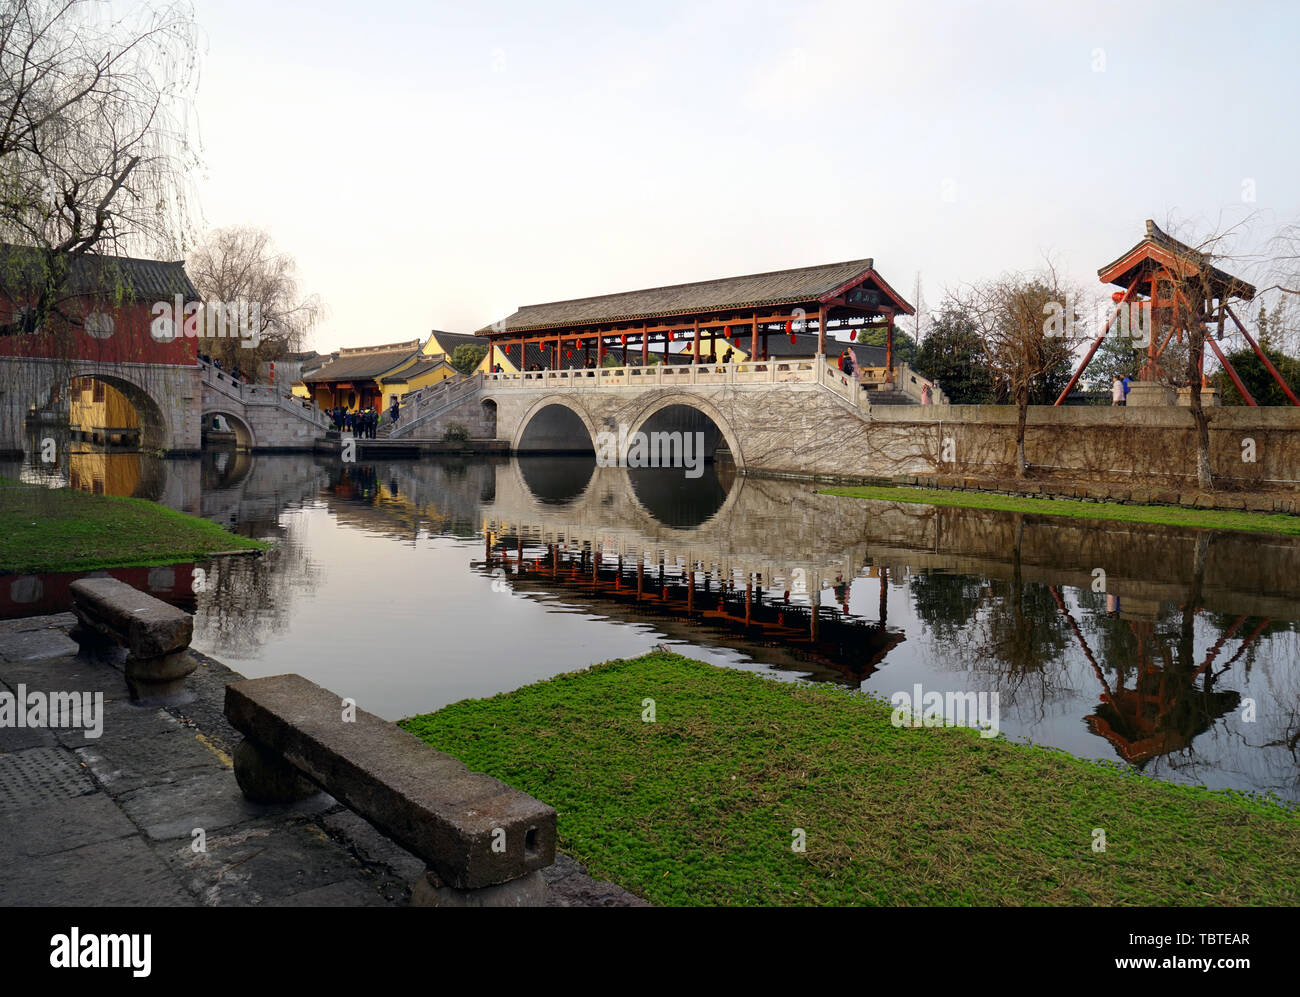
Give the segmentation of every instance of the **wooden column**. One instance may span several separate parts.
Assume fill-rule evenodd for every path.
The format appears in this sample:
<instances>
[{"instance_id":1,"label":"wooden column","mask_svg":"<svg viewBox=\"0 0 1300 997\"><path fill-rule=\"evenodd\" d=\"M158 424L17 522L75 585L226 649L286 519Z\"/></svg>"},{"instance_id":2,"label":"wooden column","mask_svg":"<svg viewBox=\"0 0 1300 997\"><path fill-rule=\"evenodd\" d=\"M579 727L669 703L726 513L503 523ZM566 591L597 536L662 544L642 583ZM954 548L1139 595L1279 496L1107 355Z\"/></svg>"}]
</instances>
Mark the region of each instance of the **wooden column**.
<instances>
[{"instance_id":1,"label":"wooden column","mask_svg":"<svg viewBox=\"0 0 1300 997\"><path fill-rule=\"evenodd\" d=\"M819 306L818 317L819 326L818 335L818 354L824 356L826 351L825 349L826 316L827 312L825 305Z\"/></svg>"},{"instance_id":2,"label":"wooden column","mask_svg":"<svg viewBox=\"0 0 1300 997\"><path fill-rule=\"evenodd\" d=\"M643 323L642 332L642 366L648 366L649 354L649 342L647 330L647 325Z\"/></svg>"},{"instance_id":3,"label":"wooden column","mask_svg":"<svg viewBox=\"0 0 1300 997\"><path fill-rule=\"evenodd\" d=\"M749 352L750 361L757 359L758 351L758 339L759 333L757 311L753 313L753 323L751 337L751 344Z\"/></svg>"},{"instance_id":4,"label":"wooden column","mask_svg":"<svg viewBox=\"0 0 1300 997\"><path fill-rule=\"evenodd\" d=\"M894 315L892 311L888 314L887 326L886 345L886 366L892 376L892 368L893 364L892 359L893 354L892 349L894 322Z\"/></svg>"},{"instance_id":5,"label":"wooden column","mask_svg":"<svg viewBox=\"0 0 1300 997\"><path fill-rule=\"evenodd\" d=\"M597 368L603 367L604 353L604 340L598 329L596 330L597 344Z\"/></svg>"},{"instance_id":6,"label":"wooden column","mask_svg":"<svg viewBox=\"0 0 1300 997\"><path fill-rule=\"evenodd\" d=\"M487 355L488 373L492 372L494 365L494 343L490 341Z\"/></svg>"},{"instance_id":7,"label":"wooden column","mask_svg":"<svg viewBox=\"0 0 1300 997\"><path fill-rule=\"evenodd\" d=\"M694 322L693 364L699 364L700 360L700 343L699 322L697 317Z\"/></svg>"}]
</instances>

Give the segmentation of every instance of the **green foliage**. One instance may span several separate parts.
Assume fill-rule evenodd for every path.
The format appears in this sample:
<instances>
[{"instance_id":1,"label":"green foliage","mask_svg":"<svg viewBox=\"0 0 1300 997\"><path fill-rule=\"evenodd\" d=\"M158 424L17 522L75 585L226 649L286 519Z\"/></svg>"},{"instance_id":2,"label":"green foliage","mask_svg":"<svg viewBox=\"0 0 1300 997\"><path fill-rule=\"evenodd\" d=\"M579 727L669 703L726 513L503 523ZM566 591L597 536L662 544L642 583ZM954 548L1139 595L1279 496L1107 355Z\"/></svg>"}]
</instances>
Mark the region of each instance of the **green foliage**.
<instances>
[{"instance_id":1,"label":"green foliage","mask_svg":"<svg viewBox=\"0 0 1300 997\"><path fill-rule=\"evenodd\" d=\"M431 745L557 808L559 845L599 878L610 879L653 902L668 905L1202 905L1207 895L1224 905L1300 903L1300 884L1277 871L1293 867L1300 844L1300 813L1264 800L1164 783L1048 749L979 736L971 729L894 727L890 705L851 689L782 682L665 653L613 661L483 700L467 700L401 724ZM1090 849L1090 830L1106 827L1108 851L1100 856ZM642 719L645 699L655 700L654 722ZM795 828L805 832L805 848L796 850Z\"/></svg>"},{"instance_id":2,"label":"green foliage","mask_svg":"<svg viewBox=\"0 0 1300 997\"><path fill-rule=\"evenodd\" d=\"M449 360L453 367L466 376L472 374L487 354L487 347L471 344L462 344L454 348Z\"/></svg>"},{"instance_id":3,"label":"green foliage","mask_svg":"<svg viewBox=\"0 0 1300 997\"><path fill-rule=\"evenodd\" d=\"M468 428L462 423L454 422L447 425L444 430L442 438L444 442L467 442L470 438L470 434Z\"/></svg>"},{"instance_id":4,"label":"green foliage","mask_svg":"<svg viewBox=\"0 0 1300 997\"><path fill-rule=\"evenodd\" d=\"M994 387L977 324L958 306L949 301L937 315L916 354L913 367L936 381L953 404L985 404L995 401Z\"/></svg>"},{"instance_id":5,"label":"green foliage","mask_svg":"<svg viewBox=\"0 0 1300 997\"><path fill-rule=\"evenodd\" d=\"M1278 406L1291 404L1282 389L1273 378L1255 352L1248 346L1228 354L1228 359L1257 404L1261 406ZM1293 391L1300 395L1300 359L1292 357L1261 343L1262 350ZM1245 400L1224 369L1214 375L1213 379L1224 405L1245 405Z\"/></svg>"},{"instance_id":6,"label":"green foliage","mask_svg":"<svg viewBox=\"0 0 1300 997\"><path fill-rule=\"evenodd\" d=\"M1109 390L1115 376L1136 379L1145 356L1145 348L1138 347L1132 337L1115 335L1107 335L1103 339L1085 373L1084 377L1097 385L1101 389Z\"/></svg>"},{"instance_id":7,"label":"green foliage","mask_svg":"<svg viewBox=\"0 0 1300 997\"><path fill-rule=\"evenodd\" d=\"M908 503L984 509L1088 519L1151 523L1200 528L1300 535L1300 516L1246 511L1201 509L1170 505L1143 505L998 495L980 492L885 486L846 486L824 489L821 493L847 497Z\"/></svg>"},{"instance_id":8,"label":"green foliage","mask_svg":"<svg viewBox=\"0 0 1300 997\"><path fill-rule=\"evenodd\" d=\"M918 347L914 338L896 325L893 334L893 357L895 363L903 362L915 367ZM887 326L874 324L859 327L856 343L886 348ZM828 339L828 350L832 349L831 343Z\"/></svg>"}]
</instances>

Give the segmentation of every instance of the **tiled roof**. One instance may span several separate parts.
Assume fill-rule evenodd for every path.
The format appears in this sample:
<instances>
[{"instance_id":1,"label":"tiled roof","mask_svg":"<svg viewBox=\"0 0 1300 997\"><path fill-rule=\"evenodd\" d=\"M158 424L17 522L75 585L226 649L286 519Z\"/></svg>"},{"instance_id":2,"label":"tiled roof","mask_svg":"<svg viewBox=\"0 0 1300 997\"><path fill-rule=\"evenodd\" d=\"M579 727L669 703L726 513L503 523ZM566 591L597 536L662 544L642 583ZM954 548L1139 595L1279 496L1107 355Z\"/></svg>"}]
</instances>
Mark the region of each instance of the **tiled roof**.
<instances>
[{"instance_id":1,"label":"tiled roof","mask_svg":"<svg viewBox=\"0 0 1300 997\"><path fill-rule=\"evenodd\" d=\"M437 330L433 330L431 334L446 351L450 355L458 346L465 345L481 346L485 348L488 344L488 338L474 335L454 333Z\"/></svg>"},{"instance_id":2,"label":"tiled roof","mask_svg":"<svg viewBox=\"0 0 1300 997\"><path fill-rule=\"evenodd\" d=\"M1103 279L1127 258L1149 246L1162 250L1180 261L1186 262L1197 268L1208 265L1212 284L1233 296L1251 300L1256 296L1256 290L1254 286L1212 265L1205 254L1165 233L1152 219L1146 219L1144 237L1136 244L1111 263L1098 269L1098 273ZM1112 274L1111 282L1126 288L1152 268L1144 259L1138 258L1122 273Z\"/></svg>"},{"instance_id":3,"label":"tiled roof","mask_svg":"<svg viewBox=\"0 0 1300 997\"><path fill-rule=\"evenodd\" d=\"M381 377L380 382L385 384L392 383L406 383L436 368L443 366L450 366L447 361L443 359L441 354L434 357L423 357L412 364L393 374Z\"/></svg>"},{"instance_id":4,"label":"tiled roof","mask_svg":"<svg viewBox=\"0 0 1300 997\"><path fill-rule=\"evenodd\" d=\"M179 293L188 301L197 301L201 297L184 270L184 263L102 255L83 255L73 258L61 292L68 295L95 294L115 295L119 288L124 289L126 299L141 302L169 300ZM44 251L10 244L0 244L0 287L14 295L31 293L44 282L46 274Z\"/></svg>"},{"instance_id":5,"label":"tiled roof","mask_svg":"<svg viewBox=\"0 0 1300 997\"><path fill-rule=\"evenodd\" d=\"M303 377L304 382L332 382L376 379L404 363L420 352L421 340L414 340L409 342L368 347L340 349L335 359Z\"/></svg>"},{"instance_id":6,"label":"tiled roof","mask_svg":"<svg viewBox=\"0 0 1300 997\"><path fill-rule=\"evenodd\" d=\"M604 324L666 316L732 309L752 308L814 301L874 269L872 258L852 261L661 287L522 307L502 322L479 330L480 334L522 331L569 326Z\"/></svg>"}]
</instances>

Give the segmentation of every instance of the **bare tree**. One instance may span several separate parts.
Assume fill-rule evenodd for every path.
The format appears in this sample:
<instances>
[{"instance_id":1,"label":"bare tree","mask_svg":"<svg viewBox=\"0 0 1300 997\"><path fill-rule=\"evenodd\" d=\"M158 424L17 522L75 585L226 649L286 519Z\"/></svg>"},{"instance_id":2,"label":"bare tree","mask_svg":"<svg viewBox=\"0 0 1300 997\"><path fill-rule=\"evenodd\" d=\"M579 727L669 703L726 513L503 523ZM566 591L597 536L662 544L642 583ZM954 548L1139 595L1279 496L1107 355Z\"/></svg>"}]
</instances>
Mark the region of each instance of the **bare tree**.
<instances>
[{"instance_id":1,"label":"bare tree","mask_svg":"<svg viewBox=\"0 0 1300 997\"><path fill-rule=\"evenodd\" d=\"M33 304L36 327L59 306L63 281L76 258L88 254L181 256L190 226L189 173L198 161L190 139L198 46L192 13L186 5L136 6L128 17L112 20L109 5L81 0L7 0L0 8L0 238L29 248L28 253L12 254L0 272L0 291L20 291L10 297L32 298L33 283L41 285ZM61 317L75 323L75 314Z\"/></svg>"},{"instance_id":2,"label":"bare tree","mask_svg":"<svg viewBox=\"0 0 1300 997\"><path fill-rule=\"evenodd\" d=\"M1030 274L1014 273L967 289L952 296L975 322L983 343L985 357L995 381L1018 408L1015 476L1023 479L1027 464L1024 444L1028 405L1034 396L1044 394L1051 376L1068 367L1079 316L1078 309L1079 291L1063 283L1054 265L1049 262L1041 272Z\"/></svg>"},{"instance_id":3,"label":"bare tree","mask_svg":"<svg viewBox=\"0 0 1300 997\"><path fill-rule=\"evenodd\" d=\"M295 259L287 253L277 252L267 231L240 225L212 231L187 262L187 271L203 298L212 308L242 303L251 306L242 312L255 316L253 335L240 339L219 338L203 339L203 351L228 364L237 363L250 372L257 361L273 361L301 349L312 329L322 316L322 306L317 295L301 296Z\"/></svg>"}]
</instances>

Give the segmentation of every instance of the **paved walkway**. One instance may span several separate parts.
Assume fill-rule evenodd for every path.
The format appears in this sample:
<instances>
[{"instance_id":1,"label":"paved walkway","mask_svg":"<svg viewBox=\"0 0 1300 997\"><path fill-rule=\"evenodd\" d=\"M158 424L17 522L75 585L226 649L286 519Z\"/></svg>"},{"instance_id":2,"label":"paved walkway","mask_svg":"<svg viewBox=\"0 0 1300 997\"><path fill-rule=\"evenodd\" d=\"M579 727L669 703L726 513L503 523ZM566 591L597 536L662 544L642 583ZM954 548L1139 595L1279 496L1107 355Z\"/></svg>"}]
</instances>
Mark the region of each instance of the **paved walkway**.
<instances>
[{"instance_id":1,"label":"paved walkway","mask_svg":"<svg viewBox=\"0 0 1300 997\"><path fill-rule=\"evenodd\" d=\"M178 708L138 708L128 701L123 673L113 664L82 659L67 634L74 621L70 614L0 622L0 691L104 693L102 736L88 739L85 730L0 726L0 905L145 906L404 906L424 864L323 792L289 807L258 806L243 799L231 770L230 753L239 738L222 713L225 683L243 678L214 659L195 653L200 665L187 681L195 699ZM632 906L644 903L613 884L593 881L577 863L562 854L546 873L551 906Z\"/></svg>"}]
</instances>

